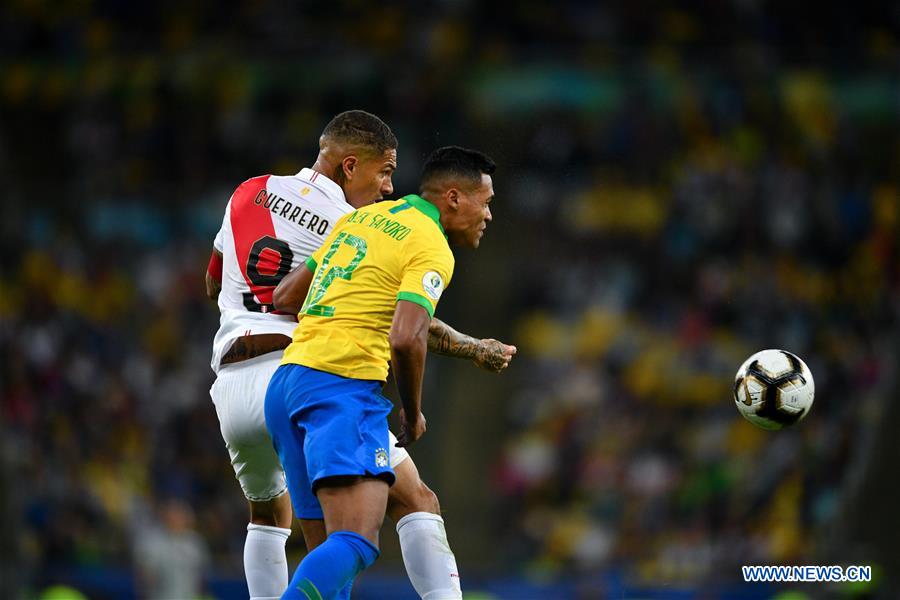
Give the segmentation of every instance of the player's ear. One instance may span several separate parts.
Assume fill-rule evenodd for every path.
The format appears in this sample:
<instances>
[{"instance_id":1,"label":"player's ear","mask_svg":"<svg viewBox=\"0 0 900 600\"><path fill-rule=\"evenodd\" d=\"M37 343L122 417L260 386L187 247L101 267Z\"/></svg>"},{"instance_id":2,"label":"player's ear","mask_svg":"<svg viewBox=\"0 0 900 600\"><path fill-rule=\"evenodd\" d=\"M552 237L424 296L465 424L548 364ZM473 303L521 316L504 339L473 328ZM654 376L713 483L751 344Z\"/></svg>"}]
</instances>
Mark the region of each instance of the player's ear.
<instances>
[{"instance_id":1,"label":"player's ear","mask_svg":"<svg viewBox=\"0 0 900 600\"><path fill-rule=\"evenodd\" d=\"M448 206L454 211L459 209L460 195L458 189L454 188L449 188L445 193L448 202Z\"/></svg>"},{"instance_id":2,"label":"player's ear","mask_svg":"<svg viewBox=\"0 0 900 600\"><path fill-rule=\"evenodd\" d=\"M342 161L342 169L346 180L351 180L355 171L358 166L358 159L355 155L350 155L345 157Z\"/></svg>"}]
</instances>

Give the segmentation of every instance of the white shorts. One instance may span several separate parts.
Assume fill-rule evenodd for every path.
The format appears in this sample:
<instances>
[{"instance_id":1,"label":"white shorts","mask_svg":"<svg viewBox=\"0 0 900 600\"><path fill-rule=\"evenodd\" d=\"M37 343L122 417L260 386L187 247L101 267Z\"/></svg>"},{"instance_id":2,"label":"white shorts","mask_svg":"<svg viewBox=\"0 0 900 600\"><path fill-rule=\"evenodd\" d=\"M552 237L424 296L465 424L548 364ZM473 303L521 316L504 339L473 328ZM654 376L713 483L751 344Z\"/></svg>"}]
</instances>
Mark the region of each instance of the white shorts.
<instances>
[{"instance_id":1,"label":"white shorts","mask_svg":"<svg viewBox=\"0 0 900 600\"><path fill-rule=\"evenodd\" d=\"M269 381L281 362L282 352L272 352L255 358L222 366L210 390L220 424L220 429L237 478L247 499L259 502L270 500L283 494L287 489L285 475L265 425L265 396ZM390 465L393 469L409 457L407 449L395 447L396 437L389 431Z\"/></svg>"},{"instance_id":2,"label":"white shorts","mask_svg":"<svg viewBox=\"0 0 900 600\"><path fill-rule=\"evenodd\" d=\"M394 434L389 431L389 446L390 444L389 455L390 467L394 469L409 457L407 450L396 446L397 440Z\"/></svg>"}]
</instances>

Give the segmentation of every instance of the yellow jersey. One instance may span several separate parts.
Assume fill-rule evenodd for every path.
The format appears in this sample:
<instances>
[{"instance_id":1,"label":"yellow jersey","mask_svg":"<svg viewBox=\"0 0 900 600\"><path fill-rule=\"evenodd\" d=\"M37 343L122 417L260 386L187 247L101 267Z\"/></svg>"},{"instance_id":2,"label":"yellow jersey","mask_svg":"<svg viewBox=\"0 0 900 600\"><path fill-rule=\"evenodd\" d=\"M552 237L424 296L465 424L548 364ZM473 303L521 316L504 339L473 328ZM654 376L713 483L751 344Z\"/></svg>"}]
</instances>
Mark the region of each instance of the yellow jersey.
<instances>
[{"instance_id":1,"label":"yellow jersey","mask_svg":"<svg viewBox=\"0 0 900 600\"><path fill-rule=\"evenodd\" d=\"M292 337L292 342L285 351L282 364L297 364L353 379L386 380L390 358L389 335L397 300L419 303L433 317L439 298L452 277L454 258L441 225L439 208L419 196L409 195L399 200L379 202L357 210L341 218L323 244L306 262L314 276Z\"/></svg>"}]
</instances>

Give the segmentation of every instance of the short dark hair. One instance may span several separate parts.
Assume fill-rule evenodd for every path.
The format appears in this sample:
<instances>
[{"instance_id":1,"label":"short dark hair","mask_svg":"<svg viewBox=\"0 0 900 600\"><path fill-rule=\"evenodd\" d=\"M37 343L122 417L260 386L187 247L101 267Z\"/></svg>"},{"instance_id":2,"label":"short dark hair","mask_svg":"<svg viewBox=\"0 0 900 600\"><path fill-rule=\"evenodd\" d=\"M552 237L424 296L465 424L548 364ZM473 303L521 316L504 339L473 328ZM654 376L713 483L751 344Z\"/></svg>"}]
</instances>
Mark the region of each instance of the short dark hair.
<instances>
[{"instance_id":1,"label":"short dark hair","mask_svg":"<svg viewBox=\"0 0 900 600\"><path fill-rule=\"evenodd\" d=\"M373 150L375 154L382 154L388 150L397 148L398 140L388 125L378 117L370 113L360 110L349 110L336 115L326 126L321 136L339 143L354 146L360 146Z\"/></svg>"},{"instance_id":2,"label":"short dark hair","mask_svg":"<svg viewBox=\"0 0 900 600\"><path fill-rule=\"evenodd\" d=\"M496 164L490 157L478 151L457 146L447 146L436 149L428 158L423 168L421 178L421 184L423 188L438 178L446 176L460 177L470 181L475 185L480 184L482 174L492 175L496 168Z\"/></svg>"}]
</instances>

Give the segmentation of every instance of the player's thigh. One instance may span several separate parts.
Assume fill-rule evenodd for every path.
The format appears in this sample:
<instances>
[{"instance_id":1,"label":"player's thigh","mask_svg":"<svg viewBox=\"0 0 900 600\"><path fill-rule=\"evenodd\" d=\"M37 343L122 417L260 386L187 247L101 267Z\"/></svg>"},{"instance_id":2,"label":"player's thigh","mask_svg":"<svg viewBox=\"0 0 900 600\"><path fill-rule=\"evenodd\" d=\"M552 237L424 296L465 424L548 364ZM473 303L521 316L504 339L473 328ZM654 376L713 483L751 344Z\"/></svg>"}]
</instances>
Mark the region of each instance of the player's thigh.
<instances>
[{"instance_id":1,"label":"player's thigh","mask_svg":"<svg viewBox=\"0 0 900 600\"><path fill-rule=\"evenodd\" d=\"M265 414L267 426L280 463L283 467L295 515L298 519L322 519L323 515L317 499L313 493L307 467L307 460L304 449L306 441L306 430L292 418L290 408L295 387L290 366L278 369L272 377L268 391L265 406Z\"/></svg>"},{"instance_id":2,"label":"player's thigh","mask_svg":"<svg viewBox=\"0 0 900 600\"><path fill-rule=\"evenodd\" d=\"M389 488L388 484L384 479L373 477L334 477L320 481L317 490L317 496L323 511L327 535L337 531L352 531L365 537L378 547L378 533L384 520Z\"/></svg>"},{"instance_id":3,"label":"player's thigh","mask_svg":"<svg viewBox=\"0 0 900 600\"><path fill-rule=\"evenodd\" d=\"M381 395L379 382L351 379L289 363L278 369L272 380L266 402L266 418L287 473L292 496L298 509L292 472L301 468L288 463L297 456L302 456L312 491L317 493L329 531L337 531L328 520L319 487L337 488L334 496L332 515L341 515L343 497L358 493L355 485L346 483L370 477L380 479L384 489L384 502L378 506L377 498L373 498L376 507L371 514L378 516L379 527L384 516L388 483L394 482L394 475L389 463L387 417L393 405ZM368 532L373 519L367 511L354 510L346 522L342 516L331 519L336 523L348 523L353 526L352 530L371 538ZM304 519L317 518L313 515L297 510L297 517ZM367 483L359 489L366 490L373 486ZM354 521L356 515L363 520Z\"/></svg>"},{"instance_id":4,"label":"player's thigh","mask_svg":"<svg viewBox=\"0 0 900 600\"><path fill-rule=\"evenodd\" d=\"M265 424L264 405L267 386L280 361L280 353L270 353L259 357L222 367L210 391L220 424L220 429L237 478L246 497L253 502L267 502L285 493L286 487L284 473Z\"/></svg>"},{"instance_id":5,"label":"player's thigh","mask_svg":"<svg viewBox=\"0 0 900 600\"><path fill-rule=\"evenodd\" d=\"M380 394L380 383L346 378L306 369L305 401L292 416L306 431L304 450L309 475L315 490L321 480L333 478L374 477L393 483L394 475L390 465L387 417L394 406Z\"/></svg>"},{"instance_id":6,"label":"player's thigh","mask_svg":"<svg viewBox=\"0 0 900 600\"><path fill-rule=\"evenodd\" d=\"M411 457L407 456L404 460L394 467L396 479L394 485L390 488L387 513L395 523L406 515L416 512L427 512L440 515L440 506L436 494L423 482L416 466Z\"/></svg>"}]
</instances>

